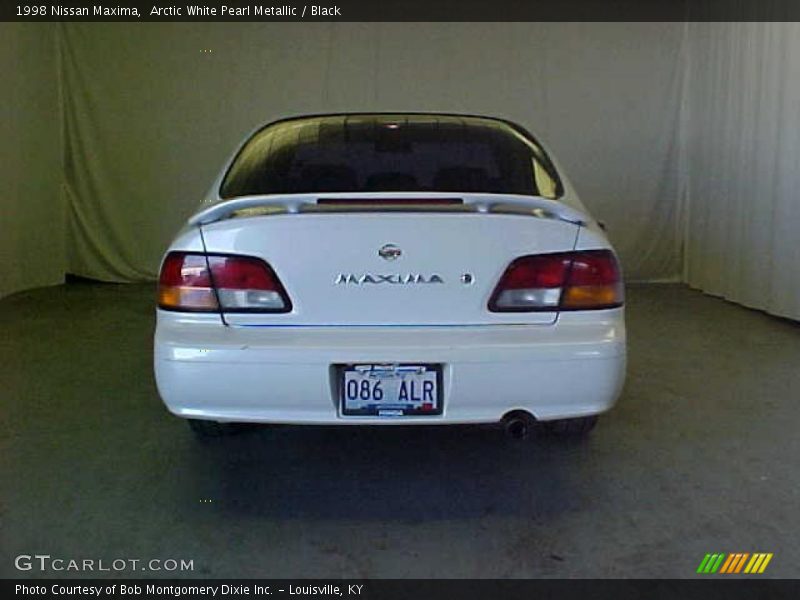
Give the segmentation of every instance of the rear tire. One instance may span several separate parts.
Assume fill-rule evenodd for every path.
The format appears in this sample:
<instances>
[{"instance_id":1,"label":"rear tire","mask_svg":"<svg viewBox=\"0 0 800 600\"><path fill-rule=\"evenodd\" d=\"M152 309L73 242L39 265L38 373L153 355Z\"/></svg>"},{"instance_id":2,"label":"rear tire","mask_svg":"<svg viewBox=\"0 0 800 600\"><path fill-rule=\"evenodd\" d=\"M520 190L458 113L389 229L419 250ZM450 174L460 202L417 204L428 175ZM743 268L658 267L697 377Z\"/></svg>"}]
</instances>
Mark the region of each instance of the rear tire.
<instances>
[{"instance_id":1,"label":"rear tire","mask_svg":"<svg viewBox=\"0 0 800 600\"><path fill-rule=\"evenodd\" d=\"M220 438L229 435L233 432L233 428L230 424L226 424L215 421L206 420L188 419L188 424L193 433L200 439Z\"/></svg>"},{"instance_id":2,"label":"rear tire","mask_svg":"<svg viewBox=\"0 0 800 600\"><path fill-rule=\"evenodd\" d=\"M548 433L560 437L571 437L576 438L583 437L589 434L596 425L598 420L597 415L592 416L568 419L564 419L547 422L545 424Z\"/></svg>"}]
</instances>

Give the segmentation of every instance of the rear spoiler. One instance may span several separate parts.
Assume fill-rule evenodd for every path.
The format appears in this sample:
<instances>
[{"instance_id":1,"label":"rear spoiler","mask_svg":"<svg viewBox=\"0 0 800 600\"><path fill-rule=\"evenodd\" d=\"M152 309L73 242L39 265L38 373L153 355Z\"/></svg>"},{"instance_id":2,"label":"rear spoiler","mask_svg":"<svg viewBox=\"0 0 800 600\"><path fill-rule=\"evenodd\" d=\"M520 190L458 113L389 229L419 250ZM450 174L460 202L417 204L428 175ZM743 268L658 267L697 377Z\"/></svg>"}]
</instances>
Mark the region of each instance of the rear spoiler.
<instances>
[{"instance_id":1,"label":"rear spoiler","mask_svg":"<svg viewBox=\"0 0 800 600\"><path fill-rule=\"evenodd\" d=\"M188 219L189 225L203 225L231 217L282 214L348 212L464 212L498 214L510 214L560 220L579 225L585 225L588 219L582 212L561 202L537 196L467 193L414 192L359 192L355 193L287 194L247 196L218 201L207 205Z\"/></svg>"}]
</instances>

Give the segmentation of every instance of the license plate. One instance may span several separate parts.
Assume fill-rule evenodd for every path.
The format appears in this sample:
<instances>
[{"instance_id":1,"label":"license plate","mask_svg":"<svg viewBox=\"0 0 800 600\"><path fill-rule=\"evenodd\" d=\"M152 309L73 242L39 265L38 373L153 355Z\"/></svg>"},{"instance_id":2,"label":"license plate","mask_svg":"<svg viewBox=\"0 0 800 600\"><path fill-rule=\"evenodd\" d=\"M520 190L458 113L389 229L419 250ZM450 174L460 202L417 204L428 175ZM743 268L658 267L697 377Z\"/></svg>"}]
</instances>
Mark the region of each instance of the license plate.
<instances>
[{"instance_id":1,"label":"license plate","mask_svg":"<svg viewBox=\"0 0 800 600\"><path fill-rule=\"evenodd\" d=\"M340 371L340 385L341 411L343 415L363 415L387 417L421 416L442 414L441 388L441 366L426 364L357 364L344 366Z\"/></svg>"}]
</instances>

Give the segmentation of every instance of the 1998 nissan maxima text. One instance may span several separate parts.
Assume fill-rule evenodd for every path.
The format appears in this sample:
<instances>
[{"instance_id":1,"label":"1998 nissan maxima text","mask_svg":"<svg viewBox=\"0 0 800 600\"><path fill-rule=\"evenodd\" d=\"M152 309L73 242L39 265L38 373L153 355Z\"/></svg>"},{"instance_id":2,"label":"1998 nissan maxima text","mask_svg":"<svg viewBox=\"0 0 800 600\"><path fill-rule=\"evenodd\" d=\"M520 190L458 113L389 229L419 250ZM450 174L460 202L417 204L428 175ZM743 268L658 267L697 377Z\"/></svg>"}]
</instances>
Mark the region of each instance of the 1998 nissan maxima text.
<instances>
[{"instance_id":1,"label":"1998 nissan maxima text","mask_svg":"<svg viewBox=\"0 0 800 600\"><path fill-rule=\"evenodd\" d=\"M572 187L539 143L519 125L486 117L434 114L343 114L286 119L260 128L245 142L220 175L202 205L171 244L161 265L155 343L155 373L159 391L170 412L187 419L198 434L214 434L231 422L311 424L440 424L505 422L513 433L522 434L534 419L557 433L585 433L617 399L625 376L623 285L617 258L601 227L586 211Z\"/></svg>"}]
</instances>

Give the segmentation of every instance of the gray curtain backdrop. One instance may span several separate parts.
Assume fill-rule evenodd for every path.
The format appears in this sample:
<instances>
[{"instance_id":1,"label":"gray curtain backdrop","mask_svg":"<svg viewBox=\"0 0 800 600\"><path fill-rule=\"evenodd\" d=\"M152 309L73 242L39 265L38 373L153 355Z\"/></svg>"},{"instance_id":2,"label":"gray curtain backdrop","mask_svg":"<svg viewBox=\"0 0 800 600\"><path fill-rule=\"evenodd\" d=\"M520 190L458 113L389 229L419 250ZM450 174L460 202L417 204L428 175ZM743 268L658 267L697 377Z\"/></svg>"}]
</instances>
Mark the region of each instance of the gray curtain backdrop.
<instances>
[{"instance_id":1,"label":"gray curtain backdrop","mask_svg":"<svg viewBox=\"0 0 800 600\"><path fill-rule=\"evenodd\" d=\"M63 179L60 160L61 140L57 77L55 30L53 26L22 23L1 23L0 28L0 71L2 78L0 89L0 297L20 289L61 283L65 272L64 212L58 188Z\"/></svg>"},{"instance_id":2,"label":"gray curtain backdrop","mask_svg":"<svg viewBox=\"0 0 800 600\"><path fill-rule=\"evenodd\" d=\"M685 116L686 182L689 200L686 221L685 281L696 288L778 315L800 320L800 23L699 23L690 25L688 79Z\"/></svg>"},{"instance_id":3,"label":"gray curtain backdrop","mask_svg":"<svg viewBox=\"0 0 800 600\"><path fill-rule=\"evenodd\" d=\"M55 281L65 271L109 281L134 281L154 279L161 254L241 138L258 124L286 116L311 112L419 110L484 113L514 119L537 133L559 159L590 211L606 223L629 279L686 280L693 286L777 314L800 318L797 249L788 246L797 228L797 201L794 193L797 104L797 25L787 24L582 23L479 23L357 24L353 23L115 24L58 24L52 57L46 54L48 25L23 35L14 24L0 24L1 38L40 47L38 56L18 47L17 76L33 96L47 88L47 110L15 95L17 117L10 139L27 140L31 150L61 159L56 179L35 177L42 168L23 156L7 169L12 187L3 192L3 221L7 204L25 222L6 225L13 239L1 241L0 294ZM59 65L59 87L44 77L44 64ZM42 267L34 278L30 269L13 267L20 255ZM38 229L43 211L49 214L48 231ZM20 148L3 143L6 153Z\"/></svg>"},{"instance_id":4,"label":"gray curtain backdrop","mask_svg":"<svg viewBox=\"0 0 800 600\"><path fill-rule=\"evenodd\" d=\"M164 246L194 207L241 138L260 123L298 113L363 110L421 110L487 113L517 120L539 134L559 158L591 211L607 222L629 276L636 278L677 277L680 267L675 225L679 82L682 24L321 24L72 24L64 25L60 41L65 95L66 203L68 207L68 267L71 272L116 282L153 278Z\"/></svg>"}]
</instances>

